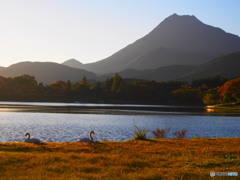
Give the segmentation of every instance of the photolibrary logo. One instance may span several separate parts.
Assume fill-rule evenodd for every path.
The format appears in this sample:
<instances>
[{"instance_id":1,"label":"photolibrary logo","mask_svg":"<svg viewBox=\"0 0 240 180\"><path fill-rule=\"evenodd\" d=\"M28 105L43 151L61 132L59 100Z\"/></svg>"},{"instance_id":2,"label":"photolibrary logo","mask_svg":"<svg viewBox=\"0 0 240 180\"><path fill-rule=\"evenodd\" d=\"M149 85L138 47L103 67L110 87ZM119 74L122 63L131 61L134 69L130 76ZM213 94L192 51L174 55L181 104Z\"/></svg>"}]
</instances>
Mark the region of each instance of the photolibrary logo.
<instances>
[{"instance_id":1,"label":"photolibrary logo","mask_svg":"<svg viewBox=\"0 0 240 180\"><path fill-rule=\"evenodd\" d=\"M210 174L211 177L214 177L216 175L214 171L211 171Z\"/></svg>"},{"instance_id":2,"label":"photolibrary logo","mask_svg":"<svg viewBox=\"0 0 240 180\"><path fill-rule=\"evenodd\" d=\"M218 176L238 176L238 172L217 172L211 171L210 174L211 177Z\"/></svg>"}]
</instances>

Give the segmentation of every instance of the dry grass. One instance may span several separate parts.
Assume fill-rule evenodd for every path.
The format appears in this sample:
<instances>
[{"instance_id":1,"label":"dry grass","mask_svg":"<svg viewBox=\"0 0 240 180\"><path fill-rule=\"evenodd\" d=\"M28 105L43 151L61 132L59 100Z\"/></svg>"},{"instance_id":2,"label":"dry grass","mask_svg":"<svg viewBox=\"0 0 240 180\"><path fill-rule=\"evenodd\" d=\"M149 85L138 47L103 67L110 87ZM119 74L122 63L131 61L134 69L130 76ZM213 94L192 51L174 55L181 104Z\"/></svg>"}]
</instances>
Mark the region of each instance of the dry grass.
<instances>
[{"instance_id":1,"label":"dry grass","mask_svg":"<svg viewBox=\"0 0 240 180\"><path fill-rule=\"evenodd\" d=\"M189 139L173 140L168 139L144 141L130 140L126 142L112 142L82 143L78 142L74 143L47 143L41 144L15 143L0 143L0 169L1 179L150 179L210 179L209 175L210 171L223 172L239 172L240 168L240 138L224 138L222 139Z\"/></svg>"}]
</instances>

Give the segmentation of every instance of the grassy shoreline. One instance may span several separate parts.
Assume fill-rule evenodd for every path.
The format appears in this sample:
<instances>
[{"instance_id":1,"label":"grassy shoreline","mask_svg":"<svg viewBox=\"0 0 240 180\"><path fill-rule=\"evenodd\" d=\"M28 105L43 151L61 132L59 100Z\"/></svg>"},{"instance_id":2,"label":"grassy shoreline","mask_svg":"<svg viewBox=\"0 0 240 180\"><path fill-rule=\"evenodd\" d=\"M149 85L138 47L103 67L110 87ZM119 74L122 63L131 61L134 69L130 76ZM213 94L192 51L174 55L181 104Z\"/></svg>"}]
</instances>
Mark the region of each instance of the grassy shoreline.
<instances>
[{"instance_id":1,"label":"grassy shoreline","mask_svg":"<svg viewBox=\"0 0 240 180\"><path fill-rule=\"evenodd\" d=\"M206 111L208 112L212 112L227 113L240 113L240 105L231 104L229 105L217 104L219 105L213 105L205 106Z\"/></svg>"},{"instance_id":2,"label":"grassy shoreline","mask_svg":"<svg viewBox=\"0 0 240 180\"><path fill-rule=\"evenodd\" d=\"M240 168L240 138L203 138L201 139L168 139L156 140L156 139L145 141L130 140L125 142L108 142L86 143L75 142L63 143L45 143L41 144L19 143L0 143L0 167L1 179L182 179L210 179L209 175L210 171L221 172L239 172Z\"/></svg>"},{"instance_id":3,"label":"grassy shoreline","mask_svg":"<svg viewBox=\"0 0 240 180\"><path fill-rule=\"evenodd\" d=\"M208 109L221 109L236 110L240 110L240 106L238 105L232 105L228 106L224 105L210 105L205 107Z\"/></svg>"}]
</instances>

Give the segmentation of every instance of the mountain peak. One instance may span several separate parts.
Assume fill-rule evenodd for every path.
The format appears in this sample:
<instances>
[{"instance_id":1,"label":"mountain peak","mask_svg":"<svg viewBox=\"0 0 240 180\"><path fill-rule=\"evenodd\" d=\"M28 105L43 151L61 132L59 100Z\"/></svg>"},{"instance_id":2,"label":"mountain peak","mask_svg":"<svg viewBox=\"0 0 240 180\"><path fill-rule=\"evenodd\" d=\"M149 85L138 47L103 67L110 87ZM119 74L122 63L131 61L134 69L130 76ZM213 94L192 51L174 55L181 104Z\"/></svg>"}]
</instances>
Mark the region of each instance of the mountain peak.
<instances>
[{"instance_id":1,"label":"mountain peak","mask_svg":"<svg viewBox=\"0 0 240 180\"><path fill-rule=\"evenodd\" d=\"M175 13L171 15L166 18L171 18L184 17L194 18L197 19L194 15L179 15L176 13Z\"/></svg>"},{"instance_id":2,"label":"mountain peak","mask_svg":"<svg viewBox=\"0 0 240 180\"><path fill-rule=\"evenodd\" d=\"M72 58L73 59L70 59L62 63L64 65L75 68L82 69L84 66L84 64L77 60Z\"/></svg>"},{"instance_id":3,"label":"mountain peak","mask_svg":"<svg viewBox=\"0 0 240 180\"><path fill-rule=\"evenodd\" d=\"M190 35L195 32L201 32L204 27L205 29L207 25L203 23L193 15L179 15L175 13L166 18L155 28L148 34L151 35L159 37L160 39L151 39L151 41L157 41L161 43L162 40L165 39L164 41L167 41L163 43L163 48L165 45L165 43L168 44L168 41L172 39L175 38L173 39L183 36L181 35L191 37L188 35ZM171 44L175 44L173 43L171 42ZM195 33L194 36L196 35Z\"/></svg>"},{"instance_id":4,"label":"mountain peak","mask_svg":"<svg viewBox=\"0 0 240 180\"><path fill-rule=\"evenodd\" d=\"M221 55L239 50L239 41L240 39L231 34L226 32L219 28L205 24L198 19L193 15L181 15L173 14L165 19L152 31L144 38L147 43L154 46L159 46L176 51L180 51L190 53L200 53L204 52L212 57L211 58Z\"/></svg>"},{"instance_id":5,"label":"mountain peak","mask_svg":"<svg viewBox=\"0 0 240 180\"><path fill-rule=\"evenodd\" d=\"M73 63L77 63L80 64L78 63L82 64L84 64L79 61L73 58L70 59L65 61L61 64L69 63L69 62Z\"/></svg>"},{"instance_id":6,"label":"mountain peak","mask_svg":"<svg viewBox=\"0 0 240 180\"><path fill-rule=\"evenodd\" d=\"M202 22L193 15L179 15L175 13L165 19L155 28L148 34L142 38L138 40L109 57L101 61L85 65L85 68L96 73L117 72L130 68L135 69L155 69L153 68L176 64L185 65L196 65L205 63L218 56L234 52L240 50L240 39L238 36L227 33L220 28L208 25Z\"/></svg>"},{"instance_id":7,"label":"mountain peak","mask_svg":"<svg viewBox=\"0 0 240 180\"><path fill-rule=\"evenodd\" d=\"M164 19L160 24L160 25L163 24L176 24L177 22L178 26L180 24L184 24L184 25L188 23L194 24L198 23L202 24L202 22L197 18L193 15L179 15L175 13L174 14Z\"/></svg>"}]
</instances>

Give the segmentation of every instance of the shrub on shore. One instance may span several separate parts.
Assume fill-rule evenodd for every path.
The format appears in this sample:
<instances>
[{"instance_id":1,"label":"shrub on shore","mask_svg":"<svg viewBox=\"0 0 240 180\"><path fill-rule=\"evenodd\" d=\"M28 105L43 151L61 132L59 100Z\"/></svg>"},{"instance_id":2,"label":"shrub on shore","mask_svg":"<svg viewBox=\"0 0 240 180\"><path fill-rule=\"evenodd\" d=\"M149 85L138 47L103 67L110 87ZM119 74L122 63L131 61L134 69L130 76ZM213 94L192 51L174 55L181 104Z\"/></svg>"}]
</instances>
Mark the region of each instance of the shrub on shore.
<instances>
[{"instance_id":1,"label":"shrub on shore","mask_svg":"<svg viewBox=\"0 0 240 180\"><path fill-rule=\"evenodd\" d=\"M147 129L146 127L141 127L141 128L136 126L135 124L134 126L135 130L133 130L135 136L134 139L137 140L146 140L147 139L146 135L148 130Z\"/></svg>"},{"instance_id":2,"label":"shrub on shore","mask_svg":"<svg viewBox=\"0 0 240 180\"><path fill-rule=\"evenodd\" d=\"M185 139L186 137L186 135L188 131L187 129L183 129L178 131L173 132L173 136L177 139Z\"/></svg>"},{"instance_id":3,"label":"shrub on shore","mask_svg":"<svg viewBox=\"0 0 240 180\"><path fill-rule=\"evenodd\" d=\"M171 128L163 128L161 129L157 128L157 129L152 131L152 135L153 134L155 138L160 139L167 138L167 133L169 132Z\"/></svg>"}]
</instances>

